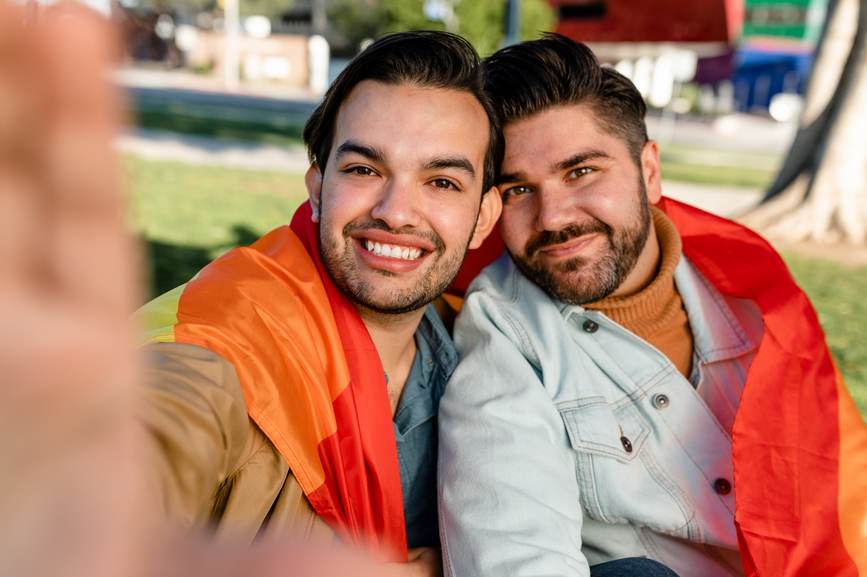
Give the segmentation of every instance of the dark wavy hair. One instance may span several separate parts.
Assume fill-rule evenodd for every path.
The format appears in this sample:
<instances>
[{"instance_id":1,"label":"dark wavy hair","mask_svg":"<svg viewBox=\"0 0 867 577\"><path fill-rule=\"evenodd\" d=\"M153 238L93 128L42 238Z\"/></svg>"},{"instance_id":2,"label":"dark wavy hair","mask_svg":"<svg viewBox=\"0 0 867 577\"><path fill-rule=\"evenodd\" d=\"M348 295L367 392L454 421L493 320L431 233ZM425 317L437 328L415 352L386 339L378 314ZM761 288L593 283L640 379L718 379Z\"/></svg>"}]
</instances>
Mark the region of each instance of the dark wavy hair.
<instances>
[{"instance_id":1,"label":"dark wavy hair","mask_svg":"<svg viewBox=\"0 0 867 577\"><path fill-rule=\"evenodd\" d=\"M394 85L406 83L424 87L451 89L472 94L484 109L489 121L489 143L484 165L483 192L488 190L495 183L495 172L502 160L503 150L502 134L493 105L485 90L484 72L478 54L469 42L454 34L435 31L416 31L391 34L378 39L351 61L330 86L323 99L305 125L303 135L310 159L324 172L333 143L334 125L341 105L357 84L367 79Z\"/></svg>"},{"instance_id":2,"label":"dark wavy hair","mask_svg":"<svg viewBox=\"0 0 867 577\"><path fill-rule=\"evenodd\" d=\"M646 105L641 95L630 80L612 68L601 66L592 51L585 45L558 34L548 33L540 39L510 46L499 50L484 61L487 91L492 95L497 114L504 124L525 118L556 105L585 104L593 110L605 128L625 141L632 157L638 163L644 145L648 140L645 122Z\"/></svg>"}]
</instances>

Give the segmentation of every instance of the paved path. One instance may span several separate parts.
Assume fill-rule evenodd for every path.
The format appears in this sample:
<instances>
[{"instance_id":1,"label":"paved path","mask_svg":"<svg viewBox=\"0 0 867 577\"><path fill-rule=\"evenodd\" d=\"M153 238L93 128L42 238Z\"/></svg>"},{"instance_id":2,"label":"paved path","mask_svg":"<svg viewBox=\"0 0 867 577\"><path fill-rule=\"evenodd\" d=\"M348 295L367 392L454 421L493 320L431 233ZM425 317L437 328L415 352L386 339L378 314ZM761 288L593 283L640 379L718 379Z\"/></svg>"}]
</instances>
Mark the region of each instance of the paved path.
<instances>
[{"instance_id":1,"label":"paved path","mask_svg":"<svg viewBox=\"0 0 867 577\"><path fill-rule=\"evenodd\" d=\"M223 166L232 168L293 173L303 173L309 165L305 148L300 146L286 147L254 143L238 140L225 140L153 130L137 129L117 137L116 146L120 152L148 159L171 161L200 165Z\"/></svg>"}]
</instances>

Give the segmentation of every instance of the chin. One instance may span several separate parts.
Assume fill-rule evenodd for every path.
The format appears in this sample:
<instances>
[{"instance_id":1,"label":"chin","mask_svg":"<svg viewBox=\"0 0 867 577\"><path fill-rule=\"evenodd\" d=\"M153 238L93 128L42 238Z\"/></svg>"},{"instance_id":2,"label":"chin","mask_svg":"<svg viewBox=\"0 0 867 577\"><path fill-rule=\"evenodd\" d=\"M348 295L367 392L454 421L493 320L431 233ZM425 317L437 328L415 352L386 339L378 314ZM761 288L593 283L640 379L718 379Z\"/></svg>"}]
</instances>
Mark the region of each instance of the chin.
<instances>
[{"instance_id":1,"label":"chin","mask_svg":"<svg viewBox=\"0 0 867 577\"><path fill-rule=\"evenodd\" d=\"M357 300L356 304L373 312L385 315L400 315L416 311L423 308L433 300L425 298L417 299L368 299L362 300Z\"/></svg>"}]
</instances>

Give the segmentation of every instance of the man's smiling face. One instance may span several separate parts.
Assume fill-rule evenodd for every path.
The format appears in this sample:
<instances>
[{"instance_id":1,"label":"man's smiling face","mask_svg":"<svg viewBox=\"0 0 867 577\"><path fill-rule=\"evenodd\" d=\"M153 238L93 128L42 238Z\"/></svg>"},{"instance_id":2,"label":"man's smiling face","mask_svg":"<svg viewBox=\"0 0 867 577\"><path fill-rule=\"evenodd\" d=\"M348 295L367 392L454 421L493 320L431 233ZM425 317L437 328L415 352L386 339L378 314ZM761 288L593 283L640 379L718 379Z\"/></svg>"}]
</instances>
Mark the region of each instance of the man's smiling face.
<instances>
[{"instance_id":1,"label":"man's smiling face","mask_svg":"<svg viewBox=\"0 0 867 577\"><path fill-rule=\"evenodd\" d=\"M403 313L422 307L442 293L456 275L467 249L479 245L487 232L475 234L482 198L483 169L489 134L488 119L481 105L470 93L406 84L391 85L369 80L359 83L342 104L335 124L333 142L324 175L314 165L308 173L307 180L314 209L318 206L320 217L320 249L326 269L339 288L359 306L381 313ZM494 204L499 214L499 199L491 193L483 201L488 205Z\"/></svg>"},{"instance_id":2,"label":"man's smiling face","mask_svg":"<svg viewBox=\"0 0 867 577\"><path fill-rule=\"evenodd\" d=\"M639 164L631 155L625 142L607 129L588 105L565 105L550 108L507 125L504 130L506 149L499 185L503 200L501 231L505 244L522 272L554 297L574 305L591 302L612 294L626 294L640 287L634 277L643 276L657 256L648 203L659 201L658 160L655 143L645 145Z\"/></svg>"}]
</instances>

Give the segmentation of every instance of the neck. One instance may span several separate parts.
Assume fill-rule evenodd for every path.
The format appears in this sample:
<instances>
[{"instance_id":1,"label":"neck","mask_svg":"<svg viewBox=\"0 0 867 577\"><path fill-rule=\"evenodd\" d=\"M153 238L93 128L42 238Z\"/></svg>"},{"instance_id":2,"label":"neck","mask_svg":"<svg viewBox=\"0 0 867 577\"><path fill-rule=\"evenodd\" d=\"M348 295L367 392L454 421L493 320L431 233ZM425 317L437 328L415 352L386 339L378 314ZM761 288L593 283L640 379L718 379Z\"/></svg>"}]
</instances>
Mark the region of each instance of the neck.
<instances>
[{"instance_id":1,"label":"neck","mask_svg":"<svg viewBox=\"0 0 867 577\"><path fill-rule=\"evenodd\" d=\"M384 370L389 377L389 389L402 389L407 376L415 354L415 344L414 335L425 312L425 306L417 310L397 315L379 313L363 308L359 308L360 315L378 352Z\"/></svg>"},{"instance_id":2,"label":"neck","mask_svg":"<svg viewBox=\"0 0 867 577\"><path fill-rule=\"evenodd\" d=\"M398 361L410 351L414 352L414 334L424 314L425 308L398 315L384 314L360 308L359 313L373 341L384 367L387 373L389 367L398 363Z\"/></svg>"}]
</instances>

